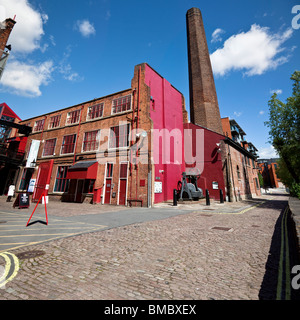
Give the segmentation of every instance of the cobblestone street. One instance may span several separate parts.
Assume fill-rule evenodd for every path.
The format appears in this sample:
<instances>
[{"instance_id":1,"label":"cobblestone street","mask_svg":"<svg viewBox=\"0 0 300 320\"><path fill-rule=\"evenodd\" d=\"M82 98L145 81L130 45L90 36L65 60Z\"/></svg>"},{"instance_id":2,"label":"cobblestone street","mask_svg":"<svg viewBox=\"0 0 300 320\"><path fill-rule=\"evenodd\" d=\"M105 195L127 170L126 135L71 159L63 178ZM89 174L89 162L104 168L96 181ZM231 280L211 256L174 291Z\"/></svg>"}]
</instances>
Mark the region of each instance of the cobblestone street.
<instances>
[{"instance_id":1,"label":"cobblestone street","mask_svg":"<svg viewBox=\"0 0 300 320\"><path fill-rule=\"evenodd\" d=\"M215 213L209 210L198 210L162 220L146 222L54 240L40 244L16 249L9 251L19 258L19 270L15 278L0 289L0 299L6 300L21 299L164 299L258 299L260 294L263 298L262 284L264 279L266 263L269 257L269 252L276 222L287 204L288 197L284 195L264 196L262 204L239 214ZM41 254L34 257L24 255L28 251L34 251ZM5 260L1 260L2 266Z\"/></svg>"}]
</instances>

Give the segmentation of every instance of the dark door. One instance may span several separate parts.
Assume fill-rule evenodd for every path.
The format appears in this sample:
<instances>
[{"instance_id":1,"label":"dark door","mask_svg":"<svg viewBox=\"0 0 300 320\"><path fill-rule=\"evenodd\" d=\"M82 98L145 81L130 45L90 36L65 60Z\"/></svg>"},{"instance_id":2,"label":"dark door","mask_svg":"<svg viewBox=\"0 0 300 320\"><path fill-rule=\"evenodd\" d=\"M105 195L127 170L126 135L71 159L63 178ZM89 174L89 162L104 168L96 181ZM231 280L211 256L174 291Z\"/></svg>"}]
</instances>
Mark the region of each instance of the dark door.
<instances>
[{"instance_id":1,"label":"dark door","mask_svg":"<svg viewBox=\"0 0 300 320\"><path fill-rule=\"evenodd\" d=\"M113 171L113 164L111 163L107 163L106 174L105 190L104 203L106 204L110 204L111 198L112 183Z\"/></svg>"},{"instance_id":2,"label":"dark door","mask_svg":"<svg viewBox=\"0 0 300 320\"><path fill-rule=\"evenodd\" d=\"M120 166L120 172L119 191L119 205L125 205L126 203L127 185L127 170L128 164L126 163L121 163Z\"/></svg>"},{"instance_id":3,"label":"dark door","mask_svg":"<svg viewBox=\"0 0 300 320\"><path fill-rule=\"evenodd\" d=\"M84 180L77 180L77 185L75 197L75 202L80 203L84 202L83 201L83 194Z\"/></svg>"},{"instance_id":4,"label":"dark door","mask_svg":"<svg viewBox=\"0 0 300 320\"><path fill-rule=\"evenodd\" d=\"M105 195L105 199L104 203L106 204L110 204L111 194L111 186L112 180L111 178L107 178L106 180Z\"/></svg>"}]
</instances>

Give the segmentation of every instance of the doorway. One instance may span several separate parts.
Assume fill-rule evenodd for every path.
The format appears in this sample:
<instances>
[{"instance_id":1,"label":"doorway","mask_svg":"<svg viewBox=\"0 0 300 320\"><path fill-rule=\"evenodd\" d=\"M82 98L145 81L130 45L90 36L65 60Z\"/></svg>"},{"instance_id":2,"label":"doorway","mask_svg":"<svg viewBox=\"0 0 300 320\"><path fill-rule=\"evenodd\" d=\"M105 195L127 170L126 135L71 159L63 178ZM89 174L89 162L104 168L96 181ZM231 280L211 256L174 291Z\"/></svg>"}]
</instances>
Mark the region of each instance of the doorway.
<instances>
[{"instance_id":1,"label":"doorway","mask_svg":"<svg viewBox=\"0 0 300 320\"><path fill-rule=\"evenodd\" d=\"M106 170L105 190L104 199L104 204L110 204L111 202L111 196L112 186L113 168L113 163L107 163Z\"/></svg>"},{"instance_id":2,"label":"doorway","mask_svg":"<svg viewBox=\"0 0 300 320\"><path fill-rule=\"evenodd\" d=\"M128 163L126 162L120 164L120 171L119 190L119 205L126 205L127 191L127 181L128 167Z\"/></svg>"}]
</instances>

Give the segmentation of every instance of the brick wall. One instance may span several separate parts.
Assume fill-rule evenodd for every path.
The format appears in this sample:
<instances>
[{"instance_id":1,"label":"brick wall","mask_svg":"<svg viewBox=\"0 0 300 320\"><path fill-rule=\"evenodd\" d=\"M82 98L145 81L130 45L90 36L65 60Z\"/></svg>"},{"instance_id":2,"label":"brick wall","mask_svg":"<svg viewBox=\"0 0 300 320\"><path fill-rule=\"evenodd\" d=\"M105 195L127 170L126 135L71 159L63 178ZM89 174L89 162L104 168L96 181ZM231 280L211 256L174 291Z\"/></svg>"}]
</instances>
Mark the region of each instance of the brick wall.
<instances>
[{"instance_id":1,"label":"brick wall","mask_svg":"<svg viewBox=\"0 0 300 320\"><path fill-rule=\"evenodd\" d=\"M203 23L201 12L198 8L193 8L188 10L186 15L187 25L188 53L189 74L190 96L190 114L191 122L202 126L221 134L223 133L219 108L210 59L207 44Z\"/></svg>"},{"instance_id":2,"label":"brick wall","mask_svg":"<svg viewBox=\"0 0 300 320\"><path fill-rule=\"evenodd\" d=\"M2 51L4 50L11 32L16 22L13 20L9 18L10 19L7 19L3 22L1 23L5 25L5 29L0 29L0 56L2 55Z\"/></svg>"},{"instance_id":3,"label":"brick wall","mask_svg":"<svg viewBox=\"0 0 300 320\"><path fill-rule=\"evenodd\" d=\"M230 197L231 201L239 201L257 195L261 195L260 190L256 167L257 167L256 161L252 162L252 158L242 153L231 145L225 144L222 151L222 158L225 159L224 162L223 168L225 184L226 184L226 194Z\"/></svg>"}]
</instances>

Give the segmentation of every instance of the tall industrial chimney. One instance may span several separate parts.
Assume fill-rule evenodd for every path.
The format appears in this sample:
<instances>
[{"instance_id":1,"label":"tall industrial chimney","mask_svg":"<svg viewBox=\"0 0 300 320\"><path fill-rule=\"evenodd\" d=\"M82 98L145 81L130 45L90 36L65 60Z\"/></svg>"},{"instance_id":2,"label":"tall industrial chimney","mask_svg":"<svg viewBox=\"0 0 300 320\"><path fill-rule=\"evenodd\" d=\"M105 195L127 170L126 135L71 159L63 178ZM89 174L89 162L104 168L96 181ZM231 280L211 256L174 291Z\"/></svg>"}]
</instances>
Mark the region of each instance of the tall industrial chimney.
<instances>
[{"instance_id":1,"label":"tall industrial chimney","mask_svg":"<svg viewBox=\"0 0 300 320\"><path fill-rule=\"evenodd\" d=\"M11 32L16 22L10 18L9 18L2 22L0 30L0 57L1 57L4 50Z\"/></svg>"},{"instance_id":2,"label":"tall industrial chimney","mask_svg":"<svg viewBox=\"0 0 300 320\"><path fill-rule=\"evenodd\" d=\"M190 99L190 112L191 122L202 126L219 133L223 135L220 113L215 86L211 64L205 33L201 12L198 8L190 8L186 14L187 30L188 52L189 77Z\"/></svg>"}]
</instances>

